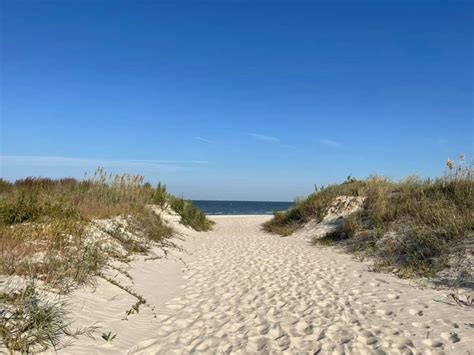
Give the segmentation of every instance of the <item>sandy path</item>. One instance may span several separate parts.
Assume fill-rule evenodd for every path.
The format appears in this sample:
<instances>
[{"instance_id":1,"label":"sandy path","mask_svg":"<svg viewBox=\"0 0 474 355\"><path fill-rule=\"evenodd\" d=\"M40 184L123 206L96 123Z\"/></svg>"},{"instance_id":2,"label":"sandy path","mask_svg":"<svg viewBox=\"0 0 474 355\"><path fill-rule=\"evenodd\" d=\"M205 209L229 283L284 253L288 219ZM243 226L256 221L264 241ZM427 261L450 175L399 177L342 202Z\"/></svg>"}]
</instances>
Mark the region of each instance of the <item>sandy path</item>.
<instances>
[{"instance_id":1,"label":"sandy path","mask_svg":"<svg viewBox=\"0 0 474 355\"><path fill-rule=\"evenodd\" d=\"M260 230L260 225L269 216L223 216L214 218L217 223L213 231L208 233L193 233L186 242L193 255L187 257L187 267L182 273L183 265L170 261L165 273L174 273L174 281L159 276L160 261L147 263L146 270L137 273L136 288L157 305L155 311L147 309L125 321L119 320L125 306L132 298L125 298L115 306L106 303L100 304L95 297L88 303L85 292L79 295L80 312L85 318L95 316L93 306L101 309L100 324L105 330L111 329L118 333L117 340L109 345L102 345L101 340L79 340L71 347L63 350L68 353L126 353L130 354L233 353L311 353L315 352L339 354L432 353L468 354L474 347L474 311L449 304L445 292L428 289L416 289L407 282L388 275L368 272L366 265L354 261L347 255L310 246L300 239L271 236ZM110 286L103 285L98 287L97 293L112 296Z\"/></svg>"}]
</instances>

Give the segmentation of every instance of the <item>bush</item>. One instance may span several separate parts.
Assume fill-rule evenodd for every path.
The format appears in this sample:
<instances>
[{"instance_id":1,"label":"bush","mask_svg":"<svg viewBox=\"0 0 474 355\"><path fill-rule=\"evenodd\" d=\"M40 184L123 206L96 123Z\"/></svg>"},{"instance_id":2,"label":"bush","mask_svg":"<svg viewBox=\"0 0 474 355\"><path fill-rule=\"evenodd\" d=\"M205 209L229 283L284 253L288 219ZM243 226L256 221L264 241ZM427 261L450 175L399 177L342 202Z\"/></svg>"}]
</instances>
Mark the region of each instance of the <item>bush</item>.
<instances>
[{"instance_id":1,"label":"bush","mask_svg":"<svg viewBox=\"0 0 474 355\"><path fill-rule=\"evenodd\" d=\"M13 185L13 184L9 182L2 178L0 178L0 194L2 194L8 192L12 189Z\"/></svg>"},{"instance_id":2,"label":"bush","mask_svg":"<svg viewBox=\"0 0 474 355\"><path fill-rule=\"evenodd\" d=\"M204 213L189 202L181 198L171 197L170 200L170 204L172 209L181 216L181 220L183 224L188 226L198 231L207 231L211 229L214 223L208 219Z\"/></svg>"}]
</instances>

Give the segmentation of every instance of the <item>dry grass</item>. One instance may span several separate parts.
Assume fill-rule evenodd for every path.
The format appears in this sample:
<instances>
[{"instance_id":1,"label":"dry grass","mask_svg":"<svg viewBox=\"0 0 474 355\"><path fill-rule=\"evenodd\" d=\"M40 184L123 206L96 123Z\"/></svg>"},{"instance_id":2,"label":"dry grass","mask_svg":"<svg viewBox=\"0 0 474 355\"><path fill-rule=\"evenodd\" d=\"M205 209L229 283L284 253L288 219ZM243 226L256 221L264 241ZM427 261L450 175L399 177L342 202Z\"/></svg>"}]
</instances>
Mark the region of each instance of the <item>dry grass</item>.
<instances>
[{"instance_id":1,"label":"dry grass","mask_svg":"<svg viewBox=\"0 0 474 355\"><path fill-rule=\"evenodd\" d=\"M463 250L462 245L474 236L474 191L473 166L465 163L463 155L458 163L448 159L445 177L433 180L423 180L417 177L409 177L400 182L393 182L385 178L375 176L363 181L351 179L339 185L332 185L313 194L309 198L298 203L286 213L278 214L263 227L269 232L288 235L312 218L321 221L330 203L336 196L366 196L364 210L347 218L342 231L314 242L321 244L330 245L337 244L343 246L349 251L362 253L374 257L379 270L398 270L398 274L403 277L424 276L432 276L447 266L455 250Z\"/></svg>"},{"instance_id":2,"label":"dry grass","mask_svg":"<svg viewBox=\"0 0 474 355\"><path fill-rule=\"evenodd\" d=\"M143 236L142 240L131 240L123 237L121 231L112 235L130 252L146 252L151 243L169 245L167 238L171 236L173 231L154 213L146 206L150 204L170 205L181 215L183 223L197 230L209 230L212 224L201 211L188 202L169 195L163 185L154 188L149 184L143 183L143 177L131 175L108 175L99 168L93 178L83 181L68 179L55 180L42 178L30 178L17 181L13 184L4 181L0 181L0 232L2 236L0 240L0 274L28 275L53 284L58 279L73 279L78 285L86 281L88 275L93 275L106 262L107 258L99 247L84 238L84 229L94 219L110 218L120 215L127 219L129 232Z\"/></svg>"},{"instance_id":3,"label":"dry grass","mask_svg":"<svg viewBox=\"0 0 474 355\"><path fill-rule=\"evenodd\" d=\"M39 280L65 291L74 285L78 285L88 282L107 261L108 255L105 255L97 245L87 243L83 237L83 233L85 225L83 221L67 220L51 220L48 224L31 223L0 227L2 237L0 241L0 273L4 275L18 275Z\"/></svg>"},{"instance_id":4,"label":"dry grass","mask_svg":"<svg viewBox=\"0 0 474 355\"><path fill-rule=\"evenodd\" d=\"M363 181L357 181L352 179L341 184L335 185L331 185L321 189L307 198L302 200L296 201L292 207L286 212L279 212L275 213L274 218L268 222L264 224L264 229L269 232L286 236L291 234L305 223L312 219L322 220L331 201L338 196L363 196L367 182Z\"/></svg>"},{"instance_id":5,"label":"dry grass","mask_svg":"<svg viewBox=\"0 0 474 355\"><path fill-rule=\"evenodd\" d=\"M11 183L0 179L0 275L16 275L33 280L38 280L60 292L65 293L78 286L93 281L94 276L103 276L101 270L114 259L127 263L133 254L146 252L154 245L160 246L165 252L176 245L169 239L173 234L173 230L148 206L154 204L176 208L184 223L197 230L207 230L211 228L211 223L202 212L186 201L174 197L167 193L165 186L159 185L155 188L143 181L143 177L136 175L108 175L100 167L92 178L82 181L71 179L28 178ZM94 220L116 217L120 215L126 226L110 230L103 230L126 254L124 255L104 246L100 241L90 237L88 228L92 225ZM23 350L28 348L28 338L16 338L9 330L14 324L15 319L10 319L8 328L2 317L0 327L4 341L10 349ZM54 321L63 314L54 307L48 309ZM11 301L13 296L4 293L2 297ZM52 337L49 345L55 346L56 339ZM29 299L35 295L31 293L27 293ZM34 341L42 344L48 340Z\"/></svg>"}]
</instances>

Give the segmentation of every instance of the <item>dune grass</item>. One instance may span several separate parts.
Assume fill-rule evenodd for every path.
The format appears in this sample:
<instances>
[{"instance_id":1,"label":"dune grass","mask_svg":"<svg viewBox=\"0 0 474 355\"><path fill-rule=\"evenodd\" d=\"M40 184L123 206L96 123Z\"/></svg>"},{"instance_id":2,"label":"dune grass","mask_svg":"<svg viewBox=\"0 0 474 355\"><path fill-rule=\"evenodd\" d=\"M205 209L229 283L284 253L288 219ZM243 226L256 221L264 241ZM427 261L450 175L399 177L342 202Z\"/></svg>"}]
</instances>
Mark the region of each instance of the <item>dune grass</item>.
<instances>
[{"instance_id":1,"label":"dune grass","mask_svg":"<svg viewBox=\"0 0 474 355\"><path fill-rule=\"evenodd\" d=\"M373 176L365 180L348 179L345 183L329 186L296 203L288 212L275 214L274 218L263 226L269 232L288 236L311 219L322 220L331 201L338 196L365 196L364 210L352 215L345 220L343 229L339 232L314 241L315 244L333 245L338 244L353 252L361 252L375 258L377 270L397 270L401 277L432 276L450 264L452 255L463 250L463 244L474 237L474 189L473 166L464 162L464 155L458 163L448 160L444 178L422 180L414 175L399 182L393 182L386 178Z\"/></svg>"},{"instance_id":2,"label":"dune grass","mask_svg":"<svg viewBox=\"0 0 474 355\"><path fill-rule=\"evenodd\" d=\"M84 232L93 220L122 216L126 218L128 231L144 237L140 240L126 238L120 230L112 235L130 253L146 252L151 243L166 246L173 231L147 206L157 204L163 207L169 206L180 214L183 223L197 230L208 230L213 226L203 213L189 202L175 197L167 193L165 186L160 184L155 188L143 181L143 177L128 175L108 175L100 168L92 179L81 181L69 178L56 180L44 178L29 178L11 183L0 180L0 232L2 236L0 240L0 274L9 275L13 274L34 277L50 283L68 279L77 284L82 284L108 261L109 255L104 255L104 250L84 237Z\"/></svg>"},{"instance_id":3,"label":"dune grass","mask_svg":"<svg viewBox=\"0 0 474 355\"><path fill-rule=\"evenodd\" d=\"M160 184L156 188L143 181L143 177L138 175L109 175L100 167L93 177L80 181L71 178L54 180L47 178L27 178L13 183L0 179L0 275L9 276L17 275L29 280L39 280L42 284L54 288L55 292L65 293L82 284L93 282L94 276L102 276L101 270L114 259L127 262L133 254L147 252L153 244L165 249L175 246L169 238L173 235L173 230L148 206L157 205L174 209L180 214L183 223L197 230L209 230L213 225L201 211L188 202L168 194L165 186ZM119 217L123 227L105 231L108 235L126 254L118 254L90 236L90 225L98 226L94 221ZM14 327L14 319L6 319L3 312L0 319L1 337L10 349L22 351L28 347L27 339L14 339L9 327ZM36 294L27 290L23 298L2 293L2 302L21 305L21 300L30 299ZM45 306L50 315L51 323L57 322L62 314L58 305ZM57 327L52 327L49 344L54 347ZM44 344L48 339L37 340L33 337L32 343Z\"/></svg>"},{"instance_id":4,"label":"dune grass","mask_svg":"<svg viewBox=\"0 0 474 355\"><path fill-rule=\"evenodd\" d=\"M55 349L60 342L61 337L65 334L72 336L76 336L85 334L90 335L94 328L74 329L70 328L71 323L67 317L67 306L61 301L47 296L38 290L35 281L31 280L25 285L21 287L15 287L11 289L0 291L0 318L2 321L0 324L0 338L8 349L27 354L35 353L47 350L52 347Z\"/></svg>"}]
</instances>

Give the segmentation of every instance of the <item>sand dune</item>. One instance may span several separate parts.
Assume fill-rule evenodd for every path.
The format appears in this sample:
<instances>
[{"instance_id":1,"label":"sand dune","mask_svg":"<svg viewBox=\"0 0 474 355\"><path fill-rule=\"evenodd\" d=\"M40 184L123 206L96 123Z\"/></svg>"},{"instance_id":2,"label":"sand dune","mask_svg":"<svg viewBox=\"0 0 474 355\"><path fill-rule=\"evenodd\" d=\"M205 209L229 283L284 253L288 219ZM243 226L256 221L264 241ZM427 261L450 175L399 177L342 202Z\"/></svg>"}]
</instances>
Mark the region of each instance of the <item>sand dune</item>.
<instances>
[{"instance_id":1,"label":"sand dune","mask_svg":"<svg viewBox=\"0 0 474 355\"><path fill-rule=\"evenodd\" d=\"M224 216L213 218L217 223L213 231L206 233L189 232L183 245L189 253L177 252L167 260L145 261L143 257L132 263L128 270L134 279L133 288L147 299L149 305L124 321L125 310L135 301L132 296L103 280L94 291L83 289L74 294L73 313L77 325L90 325L97 321L102 331L116 333L117 337L110 345L101 339L79 338L73 344L61 350L63 354L88 353L130 354L233 353L276 353L369 354L429 353L467 354L474 349L474 310L453 305L446 296L448 292L416 288L408 282L389 275L367 272L367 266L333 250L311 247L301 238L282 238L262 232L260 225L270 216Z\"/></svg>"}]
</instances>

